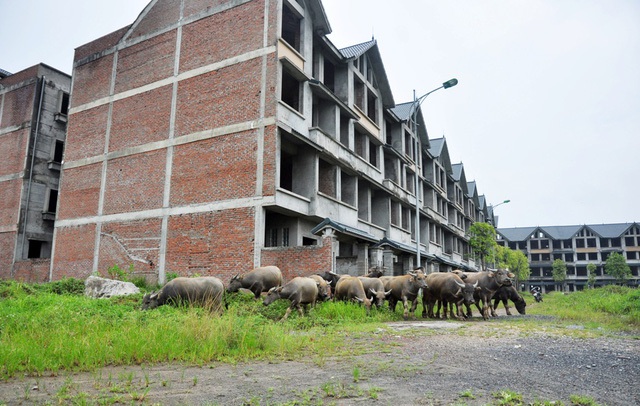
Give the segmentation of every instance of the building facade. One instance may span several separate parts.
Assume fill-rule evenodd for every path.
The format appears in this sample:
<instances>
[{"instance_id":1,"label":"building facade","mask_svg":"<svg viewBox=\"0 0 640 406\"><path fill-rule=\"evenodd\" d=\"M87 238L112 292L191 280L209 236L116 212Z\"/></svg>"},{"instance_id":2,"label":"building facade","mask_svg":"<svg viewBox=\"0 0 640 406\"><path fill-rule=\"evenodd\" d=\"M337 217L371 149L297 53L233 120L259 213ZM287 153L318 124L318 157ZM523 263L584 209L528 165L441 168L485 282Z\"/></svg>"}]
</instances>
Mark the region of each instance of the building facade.
<instances>
[{"instance_id":1,"label":"building facade","mask_svg":"<svg viewBox=\"0 0 640 406\"><path fill-rule=\"evenodd\" d=\"M287 277L321 271L362 274L371 266L384 266L396 275L417 265L416 253L429 270L476 269L468 244L467 229L473 221L485 221L488 215L484 197L478 194L475 182L467 182L462 164L451 165L445 138L430 141L419 106L412 102L395 105L376 40L338 50L326 37L332 31L320 0L237 0L215 1L153 0L131 25L76 49L70 115L56 225L51 280L66 276L85 277L117 265L162 282L168 273L230 276L260 265L278 265Z\"/></svg>"},{"instance_id":2,"label":"building facade","mask_svg":"<svg viewBox=\"0 0 640 406\"><path fill-rule=\"evenodd\" d=\"M70 76L46 65L40 64L13 74L0 69L0 148L4 157L0 163L0 258L0 278L9 278L40 282L49 280L50 261L53 245L54 221L57 209L59 182L65 139L71 80Z\"/></svg>"},{"instance_id":3,"label":"building facade","mask_svg":"<svg viewBox=\"0 0 640 406\"><path fill-rule=\"evenodd\" d=\"M560 226L509 228L497 228L498 243L514 250L520 250L528 257L531 273L528 284L540 286L545 290L559 290L563 286L553 280L552 271L553 262L558 259L564 261L567 266L567 274L566 285L569 290L583 290L587 284L588 275L587 266L593 263L596 267L596 286L615 283L615 279L604 272L604 266L609 255L614 252L622 254L630 267L632 275L627 284L637 287L640 282L640 223L621 223L615 224Z\"/></svg>"}]
</instances>

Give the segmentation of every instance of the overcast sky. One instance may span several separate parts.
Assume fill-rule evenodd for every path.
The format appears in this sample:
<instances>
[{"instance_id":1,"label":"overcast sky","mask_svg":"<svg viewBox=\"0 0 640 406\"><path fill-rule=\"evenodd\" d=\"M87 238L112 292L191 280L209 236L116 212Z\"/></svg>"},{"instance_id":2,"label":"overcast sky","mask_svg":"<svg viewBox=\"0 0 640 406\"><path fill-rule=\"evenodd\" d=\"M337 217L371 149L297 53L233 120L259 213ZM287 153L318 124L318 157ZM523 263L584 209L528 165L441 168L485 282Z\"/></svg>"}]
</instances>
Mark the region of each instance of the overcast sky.
<instances>
[{"instance_id":1,"label":"overcast sky","mask_svg":"<svg viewBox=\"0 0 640 406\"><path fill-rule=\"evenodd\" d=\"M640 1L634 0L323 0L333 32L329 37L339 49L376 38L396 104L412 100L414 89L419 97L454 76L459 82L458 86L431 94L422 105L430 138L446 137L452 163L463 162L467 180L476 180L479 192L495 205L509 198L511 202L496 208L500 227L591 224L640 221ZM12 73L42 62L71 74L74 48L133 22L148 0L0 0L0 67Z\"/></svg>"}]
</instances>

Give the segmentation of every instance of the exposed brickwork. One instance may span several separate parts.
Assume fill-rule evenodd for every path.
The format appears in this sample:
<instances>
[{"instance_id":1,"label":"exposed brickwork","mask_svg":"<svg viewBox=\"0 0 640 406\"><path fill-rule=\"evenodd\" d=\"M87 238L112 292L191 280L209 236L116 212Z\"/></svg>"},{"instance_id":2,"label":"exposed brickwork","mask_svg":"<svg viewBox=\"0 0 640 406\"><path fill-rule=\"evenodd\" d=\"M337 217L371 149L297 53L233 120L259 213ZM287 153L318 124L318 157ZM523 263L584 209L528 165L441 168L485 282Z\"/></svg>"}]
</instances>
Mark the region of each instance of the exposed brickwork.
<instances>
[{"instance_id":1,"label":"exposed brickwork","mask_svg":"<svg viewBox=\"0 0 640 406\"><path fill-rule=\"evenodd\" d=\"M149 34L159 30L160 29L177 23L179 17L179 13L181 0L162 0L157 2L147 14L143 20L139 21L137 26L133 30L131 36L128 38L135 38Z\"/></svg>"},{"instance_id":2,"label":"exposed brickwork","mask_svg":"<svg viewBox=\"0 0 640 406\"><path fill-rule=\"evenodd\" d=\"M0 84L4 87L9 87L17 84L24 81L28 80L37 76L39 67L36 65L31 67L15 73L7 77L0 79Z\"/></svg>"},{"instance_id":3,"label":"exposed brickwork","mask_svg":"<svg viewBox=\"0 0 640 406\"><path fill-rule=\"evenodd\" d=\"M75 68L71 102L72 107L76 107L95 100L109 95L114 54L109 54L98 59Z\"/></svg>"},{"instance_id":4,"label":"exposed brickwork","mask_svg":"<svg viewBox=\"0 0 640 406\"><path fill-rule=\"evenodd\" d=\"M0 192L0 227L8 228L17 226L20 204L22 181L21 179L14 179L16 180L5 181L1 183Z\"/></svg>"},{"instance_id":5,"label":"exposed brickwork","mask_svg":"<svg viewBox=\"0 0 640 406\"><path fill-rule=\"evenodd\" d=\"M168 138L171 108L172 86L166 86L121 100L115 102L113 107L112 124L109 140L109 151L117 151L122 149ZM144 110L144 115L139 113Z\"/></svg>"},{"instance_id":6,"label":"exposed brickwork","mask_svg":"<svg viewBox=\"0 0 640 406\"><path fill-rule=\"evenodd\" d=\"M176 206L187 204L200 203L253 196L255 192L255 185L256 163L255 159L256 141L256 131L237 133L175 147L172 180L171 205Z\"/></svg>"},{"instance_id":7,"label":"exposed brickwork","mask_svg":"<svg viewBox=\"0 0 640 406\"><path fill-rule=\"evenodd\" d=\"M161 232L161 219L148 219L144 220L121 222L110 222L102 225L98 271L101 275L108 276L107 270L117 264L123 270L130 271L132 265L134 275L150 275L149 281L155 281L159 259Z\"/></svg>"},{"instance_id":8,"label":"exposed brickwork","mask_svg":"<svg viewBox=\"0 0 640 406\"><path fill-rule=\"evenodd\" d=\"M237 272L245 272L253 268L254 209L250 208L239 208L207 213L176 216L169 218L169 229L167 245L166 273L174 272L184 276L197 274L219 276L226 284Z\"/></svg>"},{"instance_id":9,"label":"exposed brickwork","mask_svg":"<svg viewBox=\"0 0 640 406\"><path fill-rule=\"evenodd\" d=\"M104 206L104 214L110 214L161 208L162 204L164 184L164 174L166 159L166 149L114 159L108 162Z\"/></svg>"},{"instance_id":10,"label":"exposed brickwork","mask_svg":"<svg viewBox=\"0 0 640 406\"><path fill-rule=\"evenodd\" d=\"M178 102L176 122L176 135L183 135L218 127L259 119L259 102L261 74L261 60L257 58L249 61L180 82L178 89Z\"/></svg>"},{"instance_id":11,"label":"exposed brickwork","mask_svg":"<svg viewBox=\"0 0 640 406\"><path fill-rule=\"evenodd\" d=\"M115 86L115 94L150 83L173 75L174 65L174 58L176 39L176 29L169 32L151 38L151 39L129 47L120 51L118 55L116 83Z\"/></svg>"},{"instance_id":12,"label":"exposed brickwork","mask_svg":"<svg viewBox=\"0 0 640 406\"><path fill-rule=\"evenodd\" d=\"M81 279L85 279L92 274L94 253L96 224L90 224L81 226L58 228L56 236L56 249L53 268L53 280L58 280L64 277L73 277Z\"/></svg>"},{"instance_id":13,"label":"exposed brickwork","mask_svg":"<svg viewBox=\"0 0 640 406\"><path fill-rule=\"evenodd\" d=\"M30 283L41 283L48 282L49 278L49 273L51 260L47 258L48 259L36 259L21 261L16 261L14 267L14 279L20 281Z\"/></svg>"},{"instance_id":14,"label":"exposed brickwork","mask_svg":"<svg viewBox=\"0 0 640 406\"><path fill-rule=\"evenodd\" d=\"M67 140L64 153L64 158L67 162L103 154L106 134L109 106L103 105L98 107L73 114L69 117L68 122Z\"/></svg>"},{"instance_id":15,"label":"exposed brickwork","mask_svg":"<svg viewBox=\"0 0 640 406\"><path fill-rule=\"evenodd\" d=\"M75 49L74 61L80 61L93 56L98 53L108 50L116 45L131 26L127 26L79 47Z\"/></svg>"},{"instance_id":16,"label":"exposed brickwork","mask_svg":"<svg viewBox=\"0 0 640 406\"><path fill-rule=\"evenodd\" d=\"M57 219L67 219L97 215L100 189L102 164L94 164L77 168L65 169L61 181L61 191L59 195L59 201Z\"/></svg>"},{"instance_id":17,"label":"exposed brickwork","mask_svg":"<svg viewBox=\"0 0 640 406\"><path fill-rule=\"evenodd\" d=\"M9 92L4 95L4 102L2 112L2 127L19 126L26 122L30 121L34 103L34 95L36 88L36 84L35 83L31 85L21 87ZM3 81L2 83L3 87L5 84Z\"/></svg>"},{"instance_id":18,"label":"exposed brickwork","mask_svg":"<svg viewBox=\"0 0 640 406\"><path fill-rule=\"evenodd\" d=\"M0 279L11 279L11 271L14 257L15 245L17 234L16 232L5 232L0 234Z\"/></svg>"},{"instance_id":19,"label":"exposed brickwork","mask_svg":"<svg viewBox=\"0 0 640 406\"><path fill-rule=\"evenodd\" d=\"M24 153L26 152L29 139L30 128L26 128L1 135L0 136L0 155L3 159L0 159L0 176L12 174L16 174L25 169L25 158Z\"/></svg>"},{"instance_id":20,"label":"exposed brickwork","mask_svg":"<svg viewBox=\"0 0 640 406\"><path fill-rule=\"evenodd\" d=\"M283 273L284 280L289 280L297 276L306 276L327 271L331 271L332 255L330 238L324 238L322 244L318 246L263 248L261 252L261 263L264 265L275 265L279 267Z\"/></svg>"},{"instance_id":21,"label":"exposed brickwork","mask_svg":"<svg viewBox=\"0 0 640 406\"><path fill-rule=\"evenodd\" d=\"M184 10L184 18L189 18L193 16L202 14L204 12L208 12L213 5L211 0L186 0ZM221 7L224 8L239 2L238 0L219 0L215 2L217 7Z\"/></svg>"},{"instance_id":22,"label":"exposed brickwork","mask_svg":"<svg viewBox=\"0 0 640 406\"><path fill-rule=\"evenodd\" d=\"M262 163L263 165L263 188L262 192L264 196L273 196L275 193L277 182L276 178L277 168L277 126L269 126L264 129L264 151Z\"/></svg>"},{"instance_id":23,"label":"exposed brickwork","mask_svg":"<svg viewBox=\"0 0 640 406\"><path fill-rule=\"evenodd\" d=\"M180 67L182 72L223 60L254 50L262 48L262 33L264 25L264 5L262 1L253 1L216 14L208 18L199 20L187 25L183 28Z\"/></svg>"}]
</instances>

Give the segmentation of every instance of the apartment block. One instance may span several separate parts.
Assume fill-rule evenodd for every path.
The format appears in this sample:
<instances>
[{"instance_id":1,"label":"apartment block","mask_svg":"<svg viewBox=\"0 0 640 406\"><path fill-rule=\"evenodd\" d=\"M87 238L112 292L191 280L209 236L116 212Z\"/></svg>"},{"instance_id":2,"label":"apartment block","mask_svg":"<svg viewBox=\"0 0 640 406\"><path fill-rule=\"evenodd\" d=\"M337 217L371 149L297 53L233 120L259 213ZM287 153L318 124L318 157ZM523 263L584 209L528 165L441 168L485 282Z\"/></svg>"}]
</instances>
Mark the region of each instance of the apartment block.
<instances>
[{"instance_id":1,"label":"apartment block","mask_svg":"<svg viewBox=\"0 0 640 406\"><path fill-rule=\"evenodd\" d=\"M85 277L117 265L163 283L169 273L184 275L218 275L224 279L259 265L278 265L287 277L325 271L362 275L370 266L385 266L390 274L402 274L419 263L432 271L451 268L476 269L469 247L467 230L474 221L486 221L489 214L484 196L479 195L475 181L468 181L462 164L451 164L445 138L430 140L419 104L411 102L395 104L376 39L338 50L326 36L332 31L320 0L152 0L131 25L75 49L70 115L55 231L55 246L50 278Z\"/></svg>"},{"instance_id":2,"label":"apartment block","mask_svg":"<svg viewBox=\"0 0 640 406\"><path fill-rule=\"evenodd\" d=\"M604 266L609 255L614 252L622 254L630 267L632 275L628 282L629 286L638 286L640 282L640 223L619 223L612 224L503 228L497 229L498 243L514 250L520 250L528 256L531 272L528 284L540 286L548 291L560 289L561 285L553 280L552 271L553 262L558 259L564 261L567 266L567 275L566 284L569 290L582 290L587 284L588 275L587 264L596 265L596 286L615 283L615 279L605 273Z\"/></svg>"},{"instance_id":3,"label":"apartment block","mask_svg":"<svg viewBox=\"0 0 640 406\"><path fill-rule=\"evenodd\" d=\"M0 69L0 150L4 154L0 164L0 255L0 278L42 282L49 280L50 261L53 247L54 221L57 210L59 182L65 140L71 81L70 76L44 64L40 64L13 74Z\"/></svg>"}]
</instances>

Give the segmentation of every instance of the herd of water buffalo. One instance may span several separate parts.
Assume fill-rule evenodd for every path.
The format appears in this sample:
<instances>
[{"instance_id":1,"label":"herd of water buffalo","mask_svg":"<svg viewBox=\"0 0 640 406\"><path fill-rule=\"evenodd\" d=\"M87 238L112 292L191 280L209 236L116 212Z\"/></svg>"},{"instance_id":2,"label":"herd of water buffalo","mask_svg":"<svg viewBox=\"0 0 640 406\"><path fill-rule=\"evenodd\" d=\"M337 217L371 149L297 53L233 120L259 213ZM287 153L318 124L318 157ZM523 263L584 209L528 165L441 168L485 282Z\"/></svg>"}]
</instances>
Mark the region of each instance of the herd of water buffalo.
<instances>
[{"instance_id":1,"label":"herd of water buffalo","mask_svg":"<svg viewBox=\"0 0 640 406\"><path fill-rule=\"evenodd\" d=\"M303 277L296 277L285 283L279 268L275 266L263 266L241 275L235 275L226 287L220 279L214 276L191 278L179 277L170 281L158 291L147 294L143 297L142 309L151 309L167 303L194 303L208 306L221 312L224 307L224 295L242 290L250 291L258 300L266 292L262 304L267 305L279 299L288 299L291 303L282 319L287 318L293 309L297 309L302 317L308 305L314 306L318 301L330 300L356 301L363 304L368 312L372 306L382 307L386 299L391 310L395 311L398 302L402 302L404 309L403 318L408 319L410 314L415 314L420 296L423 304L423 317L439 318L442 306L443 318L447 318L447 309L452 318L464 319L472 316L471 306L475 304L484 319L497 315L495 311L500 301L505 305L506 313L510 315L508 300L512 301L520 314L525 314L526 303L511 283L514 275L503 269L475 272L454 271L425 274L421 267L400 276L386 276L381 268L371 268L366 276L341 275L330 272Z\"/></svg>"}]
</instances>

